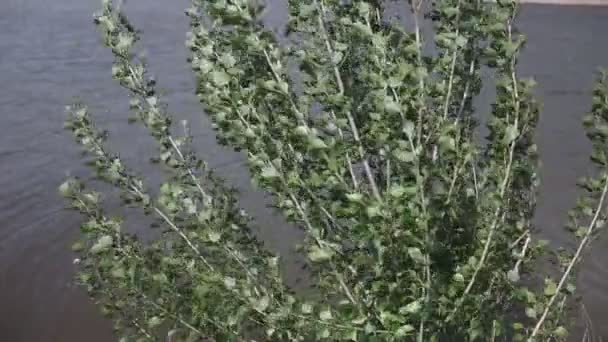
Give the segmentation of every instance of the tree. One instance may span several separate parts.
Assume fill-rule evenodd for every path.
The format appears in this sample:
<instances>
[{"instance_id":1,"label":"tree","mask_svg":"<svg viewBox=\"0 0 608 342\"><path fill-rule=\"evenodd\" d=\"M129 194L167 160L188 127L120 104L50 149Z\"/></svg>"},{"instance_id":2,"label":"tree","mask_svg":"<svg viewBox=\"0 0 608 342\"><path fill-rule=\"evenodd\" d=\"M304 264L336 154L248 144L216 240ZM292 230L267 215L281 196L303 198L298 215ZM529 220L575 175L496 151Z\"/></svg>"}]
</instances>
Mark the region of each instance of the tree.
<instances>
[{"instance_id":1,"label":"tree","mask_svg":"<svg viewBox=\"0 0 608 342\"><path fill-rule=\"evenodd\" d=\"M385 19L378 1L289 0L289 44L280 44L261 22L264 7L258 0L196 0L186 12L192 26L186 45L191 52L189 60L197 79L196 93L213 123L219 142L245 152L254 183L274 196L276 209L307 232L303 250L312 268L316 295L308 298L290 290L281 280L278 257L266 249L251 232L252 222L238 205L238 194L211 171L190 147L191 136L173 134L172 118L136 49L140 33L131 25L121 8L106 0L94 20L115 58L111 74L130 95L134 120L146 127L159 146L155 159L167 173L157 195L104 144L108 134L95 127L86 105L69 105L67 127L89 155L97 176L120 190L126 205L136 205L165 228L161 237L149 245L121 230L121 220L104 213L100 194L71 177L59 189L88 220L82 225L82 238L73 248L79 252L79 280L114 321L125 341L250 341L449 341L562 340L568 334L564 305L573 292L573 271L590 239L605 223L604 201L608 186L608 104L606 74L602 74L595 91L592 111L584 120L594 147L592 158L601 173L580 183L586 192L571 213L569 226L581 241L577 251L560 259L561 276L545 279L541 290L521 282L542 252L541 244L531 233L538 183L537 151L533 140L539 109L531 91L534 82L517 77L517 59L525 39L513 28L518 3L504 0L493 3L445 0L426 5L420 0L409 1L415 26L412 33ZM497 96L490 113L479 113L472 101L481 89L480 67L493 69ZM478 115L488 115L489 136L481 143L475 135ZM420 26L423 20L432 19L435 35L425 42ZM437 53L424 54L424 47L433 42Z\"/></svg>"}]
</instances>

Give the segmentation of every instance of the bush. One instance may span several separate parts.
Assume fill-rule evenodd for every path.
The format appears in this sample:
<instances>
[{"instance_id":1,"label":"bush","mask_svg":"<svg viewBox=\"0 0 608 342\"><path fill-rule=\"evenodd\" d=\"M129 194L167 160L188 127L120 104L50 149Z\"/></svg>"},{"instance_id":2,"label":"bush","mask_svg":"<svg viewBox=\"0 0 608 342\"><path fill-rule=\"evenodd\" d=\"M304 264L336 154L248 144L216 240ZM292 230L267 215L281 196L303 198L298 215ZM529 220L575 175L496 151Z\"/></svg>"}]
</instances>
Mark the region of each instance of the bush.
<instances>
[{"instance_id":1,"label":"bush","mask_svg":"<svg viewBox=\"0 0 608 342\"><path fill-rule=\"evenodd\" d=\"M195 0L187 13L192 27L186 44L191 53L189 60L197 79L196 93L213 123L219 142L245 152L254 183L274 196L276 209L307 232L303 250L311 267L316 291L312 297L293 292L281 279L278 256L266 250L249 229L253 224L237 203L238 194L213 174L189 147L191 137L173 135L172 118L136 49L140 33L130 24L121 8L106 0L94 20L115 58L111 74L131 96L130 106L138 122L145 126L158 144L157 161L167 173L157 195L104 144L107 134L95 127L87 108L80 104L69 105L67 127L92 158L89 163L99 178L119 188L126 205L139 207L164 227L162 237L147 245L121 229L121 220L103 212L100 195L72 177L59 189L88 220L82 225L82 239L73 246L79 253L79 280L114 321L125 341L251 341L536 341L565 340L568 326L565 307L574 290L574 268L595 232L605 224L604 202L608 186L608 102L605 73L597 83L592 110L584 122L594 147L592 158L602 172L580 183L586 191L570 214L569 225L581 243L574 253L560 255L560 277L546 277L543 286L534 286L530 271L542 254L542 243L531 234L538 184L537 150L533 140L539 109L532 94L533 82L517 77L517 58L525 40L513 27L518 4L504 0L492 3L446 0L427 6L420 0L409 1L415 26L412 33L383 18L382 4L375 1L289 0L289 42L281 45L262 23L263 7L258 0ZM497 96L489 114L475 109L472 102L481 90L480 68L493 70ZM487 116L488 137L481 142L476 136L476 117ZM436 34L425 43L420 27L429 18ZM430 55L422 52L431 43L436 51Z\"/></svg>"}]
</instances>

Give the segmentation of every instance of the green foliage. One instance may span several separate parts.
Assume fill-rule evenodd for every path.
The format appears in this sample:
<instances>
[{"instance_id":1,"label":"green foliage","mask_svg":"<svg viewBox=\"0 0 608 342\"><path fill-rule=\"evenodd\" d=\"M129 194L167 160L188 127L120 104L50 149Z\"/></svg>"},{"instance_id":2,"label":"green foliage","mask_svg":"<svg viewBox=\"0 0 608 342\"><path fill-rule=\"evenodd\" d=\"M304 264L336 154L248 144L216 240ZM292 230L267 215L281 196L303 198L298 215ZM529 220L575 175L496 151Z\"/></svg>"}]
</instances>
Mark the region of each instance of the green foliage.
<instances>
[{"instance_id":1,"label":"green foliage","mask_svg":"<svg viewBox=\"0 0 608 342\"><path fill-rule=\"evenodd\" d=\"M278 257L266 250L250 231L252 223L238 205L236 191L225 185L189 148L191 137L173 135L171 116L137 51L139 35L120 8L106 0L94 21L115 58L111 75L131 94L130 108L157 143L158 153L154 158L167 172L159 191L148 191L144 181L104 145L107 134L96 128L85 105L69 105L67 127L92 159L88 162L100 179L120 189L125 205L137 206L164 228L162 236L147 246L121 229L121 220L107 215L102 208L100 193L88 190L79 179L68 179L59 190L88 219L82 226L82 240L73 245L81 271L78 279L114 320L124 341L249 341L452 341L563 340L568 333L562 313L567 299L573 292L573 269L591 238L605 223L604 201L608 186L608 84L604 74L595 92L592 111L585 120L601 175L581 182L586 192L570 215L569 226L581 240L573 255L562 257L562 278L545 280L544 286L527 288L520 279L526 277L542 247L532 236L538 177L537 153L533 140L539 109L532 95L533 82L517 77L517 58L525 40L513 27L518 4L503 0L490 4L452 0L438 1L429 6L418 0L409 1L415 24L413 33L383 19L383 5L377 1L289 0L288 43L281 43L262 25L263 3L255 0L195 0L186 12L192 26L186 43L197 82L196 92L217 133L219 142L245 152L254 183L274 196L276 208L307 233L304 248L315 282L316 298L302 298L282 282ZM480 67L493 69L497 96L490 113L480 113L471 104L481 88ZM475 136L475 116L487 115L489 135L482 145ZM424 17L432 18L435 35L426 42L420 30ZM422 53L430 43L437 47L434 55Z\"/></svg>"}]
</instances>

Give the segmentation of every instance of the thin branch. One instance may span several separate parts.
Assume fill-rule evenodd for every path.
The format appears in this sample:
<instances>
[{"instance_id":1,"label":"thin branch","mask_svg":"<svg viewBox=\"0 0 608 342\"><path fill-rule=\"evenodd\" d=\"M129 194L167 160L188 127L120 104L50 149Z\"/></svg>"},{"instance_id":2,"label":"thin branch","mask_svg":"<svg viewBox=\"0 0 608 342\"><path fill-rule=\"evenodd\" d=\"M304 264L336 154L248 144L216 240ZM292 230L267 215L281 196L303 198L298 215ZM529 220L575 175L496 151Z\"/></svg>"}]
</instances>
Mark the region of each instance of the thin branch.
<instances>
[{"instance_id":1,"label":"thin branch","mask_svg":"<svg viewBox=\"0 0 608 342\"><path fill-rule=\"evenodd\" d=\"M483 265L489 253L490 247L494 237L494 234L498 226L499 221L503 220L505 216L504 212L500 215L501 208L497 207L493 216L496 217L490 227L489 233L486 239L480 259L476 266L472 276L463 293L463 294L457 302L453 310L450 314L447 319L449 322L454 316L454 315L463 303L475 283L477 276ZM510 179L513 163L516 141L517 143L517 138L511 141L508 155L508 159L503 179L500 187L499 196L500 199L504 199L506 189ZM510 75L513 86L512 94L514 105L515 117L513 125L517 128L519 126L520 102L516 76L515 71L515 62L512 58L510 65L511 74ZM512 40L512 24L509 22L508 29L508 34L509 40ZM499 220L499 214L501 217Z\"/></svg>"},{"instance_id":2,"label":"thin branch","mask_svg":"<svg viewBox=\"0 0 608 342\"><path fill-rule=\"evenodd\" d=\"M593 217L582 240L581 241L574 255L570 261L565 271L558 284L555 292L548 302L543 313L537 322L530 336L531 337L537 336L548 315L551 308L566 282L569 278L569 276L574 266L580 258L582 252L587 245L595 229L602 210L604 206L604 202L608 191L608 175L606 175L604 181L604 186L597 206Z\"/></svg>"},{"instance_id":3,"label":"thin branch","mask_svg":"<svg viewBox=\"0 0 608 342\"><path fill-rule=\"evenodd\" d=\"M472 170L474 184L474 188L476 200L479 200L479 187L477 177L476 165L472 159L470 162Z\"/></svg>"},{"instance_id":4,"label":"thin branch","mask_svg":"<svg viewBox=\"0 0 608 342\"><path fill-rule=\"evenodd\" d=\"M417 0L417 4L415 6L413 1L412 6L415 28L415 37L417 49L417 58L418 66L421 67L423 66L422 55L423 55L422 46L422 42L421 29L418 16L423 0ZM417 133L417 145L421 145L420 144L422 136L422 117L423 107L421 107L418 112ZM423 77L420 77L419 86L420 96L424 99L426 90L425 89L425 82Z\"/></svg>"},{"instance_id":5,"label":"thin branch","mask_svg":"<svg viewBox=\"0 0 608 342\"><path fill-rule=\"evenodd\" d=\"M347 109L346 113L349 124L355 141L358 145L359 154L362 159L363 164L366 175L371 188L374 195L379 202L382 202L382 198L379 191L372 171L360 138L359 132L353 116L351 112ZM318 24L321 30L321 33L324 39L326 48L330 56L333 56L333 49L330 43L327 31L324 22L325 8L322 2L320 3L316 0L315 0L315 4L320 7L322 15L318 17ZM338 86L339 95L344 95L345 90L341 74L336 65L334 65L333 68L334 75Z\"/></svg>"},{"instance_id":6,"label":"thin branch","mask_svg":"<svg viewBox=\"0 0 608 342\"><path fill-rule=\"evenodd\" d=\"M138 330L148 338L150 339L154 339L152 335L144 328L138 323L136 319L132 319L131 322Z\"/></svg>"},{"instance_id":7,"label":"thin branch","mask_svg":"<svg viewBox=\"0 0 608 342\"><path fill-rule=\"evenodd\" d=\"M153 207L153 209L159 217L160 216L169 226L169 227L177 233L195 253L204 264L212 271L215 269L211 265L202 254L198 248L194 244L186 235L183 230L176 226L173 222L163 211L156 207ZM134 187L133 190L138 192L139 194L143 195L138 189Z\"/></svg>"},{"instance_id":8,"label":"thin branch","mask_svg":"<svg viewBox=\"0 0 608 342\"><path fill-rule=\"evenodd\" d=\"M467 79L465 86L465 87L459 108L458 112L457 117L460 118L464 110L467 98L468 98L470 89L470 79ZM469 77L471 77L472 76L475 69L475 62L474 60L470 62L469 73Z\"/></svg>"},{"instance_id":9,"label":"thin branch","mask_svg":"<svg viewBox=\"0 0 608 342\"><path fill-rule=\"evenodd\" d=\"M190 240L178 226L161 210L155 206L151 209L153 209L157 215L161 217L169 226L173 230L181 237L203 262L212 272L214 269L194 244ZM131 192L141 198L147 197L145 195L139 187L139 186L131 181L131 176L122 174L132 184L126 184L127 191ZM111 160L110 156L100 141L93 139L93 143L95 147L100 158Z\"/></svg>"},{"instance_id":10,"label":"thin branch","mask_svg":"<svg viewBox=\"0 0 608 342\"><path fill-rule=\"evenodd\" d=\"M527 252L527 250L531 241L531 237L528 235L525 241L518 259L514 267L515 272L519 272L519 269L524 259Z\"/></svg>"},{"instance_id":11,"label":"thin branch","mask_svg":"<svg viewBox=\"0 0 608 342\"><path fill-rule=\"evenodd\" d=\"M454 168L453 176L451 180L450 185L448 192L447 197L445 204L449 204L451 201L451 197L452 197L456 182L461 169L461 165L455 165ZM466 164L466 159L465 162Z\"/></svg>"},{"instance_id":12,"label":"thin branch","mask_svg":"<svg viewBox=\"0 0 608 342\"><path fill-rule=\"evenodd\" d=\"M144 86L144 81L146 81L138 76L133 69L132 64L133 63L129 58L121 57L126 64L128 65L130 74L135 84L135 88L125 87L134 94L140 97L142 103L146 104L149 110L157 110L155 108L146 101L145 96L146 92ZM184 165L188 174L197 188L201 195L203 199L209 198L208 194L204 190L200 182L196 176L192 168L187 165L187 162L182 152L177 144L171 134L167 131L166 137L170 143L173 149L180 159Z\"/></svg>"},{"instance_id":13,"label":"thin branch","mask_svg":"<svg viewBox=\"0 0 608 342\"><path fill-rule=\"evenodd\" d=\"M356 175L354 171L353 163L348 152L346 154L346 160L349 168L349 172L353 183L353 186L356 190L358 187L358 181ZM337 125L338 129L337 130L339 135L341 139L344 139L344 137L342 129L338 126ZM330 113L334 121L337 121L337 118L333 110Z\"/></svg>"},{"instance_id":14,"label":"thin branch","mask_svg":"<svg viewBox=\"0 0 608 342\"><path fill-rule=\"evenodd\" d=\"M185 167L187 168L187 172L197 188L201 194L202 198L204 199L209 197L202 187L202 186L198 179L195 175L193 171L190 167ZM183 163L186 164L186 160L181 151L179 148L171 135L168 135L168 138L173 148Z\"/></svg>"},{"instance_id":15,"label":"thin branch","mask_svg":"<svg viewBox=\"0 0 608 342\"><path fill-rule=\"evenodd\" d=\"M525 238L529 236L530 232L528 229L524 231L514 242L510 244L509 249L513 249L515 247Z\"/></svg>"},{"instance_id":16,"label":"thin branch","mask_svg":"<svg viewBox=\"0 0 608 342\"><path fill-rule=\"evenodd\" d=\"M458 54L458 48L455 48L452 55L452 59L450 68L450 72L448 84L448 88L444 106L443 120L447 119L448 114L449 110L452 93L453 83L455 71L456 62ZM456 30L456 34L458 35L460 30Z\"/></svg>"}]
</instances>

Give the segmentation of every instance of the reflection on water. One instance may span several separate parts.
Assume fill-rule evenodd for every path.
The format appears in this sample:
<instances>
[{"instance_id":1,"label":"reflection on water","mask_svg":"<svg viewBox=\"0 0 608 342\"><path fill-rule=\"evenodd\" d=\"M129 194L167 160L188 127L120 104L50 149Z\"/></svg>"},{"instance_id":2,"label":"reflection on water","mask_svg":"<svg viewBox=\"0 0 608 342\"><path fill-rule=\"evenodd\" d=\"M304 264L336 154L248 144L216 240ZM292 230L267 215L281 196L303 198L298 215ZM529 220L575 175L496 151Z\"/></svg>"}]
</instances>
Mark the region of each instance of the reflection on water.
<instances>
[{"instance_id":1,"label":"reflection on water","mask_svg":"<svg viewBox=\"0 0 608 342\"><path fill-rule=\"evenodd\" d=\"M154 147L144 131L125 125L126 94L112 83L109 72L110 56L100 45L90 19L98 0L1 0L0 6L0 155L0 340L16 342L77 341L112 341L111 325L100 316L81 290L71 284L72 267L69 246L77 233L79 218L63 209L55 189L67 173L84 176L88 171L81 166L78 152L62 128L63 106L74 97L80 97L92 106L101 125L113 132L113 146L118 148L133 167L150 168L143 151L152 151ZM539 94L545 105L538 136L544 166L542 192L537 219L545 236L559 244L570 243L560 227L567 209L573 204L575 192L574 181L588 170L586 156L590 149L579 124L580 114L588 108L592 74L597 66L608 63L608 48L603 34L608 26L608 10L532 6L527 5L520 20L522 29L529 34L529 43L522 60L522 72L536 77L540 85ZM185 59L183 44L186 28L182 10L188 6L188 0L131 0L127 6L130 16L145 33L144 40L152 67L162 86L168 90L167 99L176 115L192 120L196 141L202 156L244 192L242 205L257 218L260 234L270 247L285 255L286 263L292 265L298 262L290 247L300 238L300 234L266 209L262 194L252 190L240 155L215 145L215 140L191 92L193 83ZM607 255L601 251L607 243L598 240L586 263L581 284L589 310L595 318L608 314L608 268L602 261ZM284 12L284 1L277 0L268 13L269 22L275 27ZM301 274L292 271L288 276L291 283L299 284ZM158 172L146 171L153 180L158 178ZM131 218L129 226L133 229L140 229ZM488 94L481 102L489 103Z\"/></svg>"}]
</instances>

